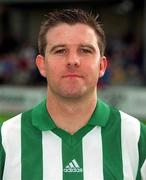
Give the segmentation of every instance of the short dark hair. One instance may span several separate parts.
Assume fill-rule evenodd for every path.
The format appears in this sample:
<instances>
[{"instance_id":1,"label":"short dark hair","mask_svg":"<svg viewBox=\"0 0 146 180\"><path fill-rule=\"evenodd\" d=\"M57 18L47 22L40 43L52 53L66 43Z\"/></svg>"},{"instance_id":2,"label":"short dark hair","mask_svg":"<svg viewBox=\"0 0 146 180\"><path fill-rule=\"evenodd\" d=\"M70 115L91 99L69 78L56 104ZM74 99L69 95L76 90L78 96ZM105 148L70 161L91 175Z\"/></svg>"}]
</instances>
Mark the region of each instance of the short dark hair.
<instances>
[{"instance_id":1,"label":"short dark hair","mask_svg":"<svg viewBox=\"0 0 146 180\"><path fill-rule=\"evenodd\" d=\"M73 24L79 23L87 25L91 27L95 32L97 36L98 40L98 44L101 56L105 55L104 54L105 48L105 34L98 19L99 16L97 15L95 16L91 14L93 13L89 13L81 9L64 9L60 10L56 10L49 12L42 24L40 30L38 38L38 49L40 54L45 55L46 43L46 35L49 30L50 29L62 23L66 23L70 25L75 25Z\"/></svg>"}]
</instances>

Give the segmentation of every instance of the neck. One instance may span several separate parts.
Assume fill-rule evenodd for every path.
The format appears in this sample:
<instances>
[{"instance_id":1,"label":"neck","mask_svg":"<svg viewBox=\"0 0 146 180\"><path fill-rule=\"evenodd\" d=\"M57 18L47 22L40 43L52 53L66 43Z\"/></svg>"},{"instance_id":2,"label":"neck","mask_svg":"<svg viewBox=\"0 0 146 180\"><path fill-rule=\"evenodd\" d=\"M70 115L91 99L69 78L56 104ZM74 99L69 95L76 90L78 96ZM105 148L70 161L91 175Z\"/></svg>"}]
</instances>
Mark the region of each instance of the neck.
<instances>
[{"instance_id":1,"label":"neck","mask_svg":"<svg viewBox=\"0 0 146 180\"><path fill-rule=\"evenodd\" d=\"M75 99L64 98L60 98L55 96L49 92L47 98L47 109L52 118L57 126L57 127L62 129L70 133L70 134L74 134L77 131L82 127L86 125L90 118L95 108L97 101L97 95L96 90L92 95L87 97Z\"/></svg>"}]
</instances>

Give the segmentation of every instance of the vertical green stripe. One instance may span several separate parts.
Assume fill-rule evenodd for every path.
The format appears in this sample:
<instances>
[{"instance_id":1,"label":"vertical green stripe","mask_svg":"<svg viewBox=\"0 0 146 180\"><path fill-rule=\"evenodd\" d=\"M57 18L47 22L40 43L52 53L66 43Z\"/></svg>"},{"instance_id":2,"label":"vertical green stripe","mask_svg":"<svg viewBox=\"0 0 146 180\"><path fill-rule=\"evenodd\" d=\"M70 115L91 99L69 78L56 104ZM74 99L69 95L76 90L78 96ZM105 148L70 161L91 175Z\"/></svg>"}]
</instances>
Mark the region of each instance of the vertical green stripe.
<instances>
[{"instance_id":1,"label":"vertical green stripe","mask_svg":"<svg viewBox=\"0 0 146 180\"><path fill-rule=\"evenodd\" d=\"M22 180L43 180L43 171L42 152L42 133L34 127L32 126L31 111L29 111L22 114L21 133L21 137L22 143L21 141L22 151L21 159L22 163Z\"/></svg>"},{"instance_id":2,"label":"vertical green stripe","mask_svg":"<svg viewBox=\"0 0 146 180\"><path fill-rule=\"evenodd\" d=\"M80 143L74 146L72 142L72 144L73 145L69 147L68 145L63 142L62 145L62 149L63 165L63 169L65 169L68 164L74 159L75 159L81 169L83 170L83 166L82 151L82 143L80 140ZM83 172L64 172L63 175L63 180L83 180ZM73 141L72 137L70 140L71 142Z\"/></svg>"},{"instance_id":3,"label":"vertical green stripe","mask_svg":"<svg viewBox=\"0 0 146 180\"><path fill-rule=\"evenodd\" d=\"M136 180L141 180L142 179L140 171L143 164L146 158L146 138L145 140L146 134L146 126L145 125L141 123L141 131L139 132L141 132L139 141L138 145L139 151L139 164L137 176Z\"/></svg>"},{"instance_id":4,"label":"vertical green stripe","mask_svg":"<svg viewBox=\"0 0 146 180\"><path fill-rule=\"evenodd\" d=\"M116 179L119 180L123 180L123 171L122 158L121 139L121 122L120 113L116 110L112 108L110 110L110 115L108 123L105 128L102 128L102 134L103 152L103 164L104 170L103 168L104 174L104 180L112 180Z\"/></svg>"}]
</instances>

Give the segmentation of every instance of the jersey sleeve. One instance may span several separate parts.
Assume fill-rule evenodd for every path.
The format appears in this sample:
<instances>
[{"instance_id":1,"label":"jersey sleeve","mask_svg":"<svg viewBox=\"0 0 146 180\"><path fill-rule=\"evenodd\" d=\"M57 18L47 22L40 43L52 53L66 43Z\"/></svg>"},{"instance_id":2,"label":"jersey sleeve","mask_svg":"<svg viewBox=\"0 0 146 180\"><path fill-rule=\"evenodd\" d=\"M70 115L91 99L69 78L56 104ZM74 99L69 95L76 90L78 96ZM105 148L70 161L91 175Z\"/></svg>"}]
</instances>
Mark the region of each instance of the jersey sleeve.
<instances>
[{"instance_id":1,"label":"jersey sleeve","mask_svg":"<svg viewBox=\"0 0 146 180\"><path fill-rule=\"evenodd\" d=\"M139 147L140 161L140 170L141 178L142 180L146 180L146 126L143 124L141 124L141 134L139 143Z\"/></svg>"},{"instance_id":2,"label":"jersey sleeve","mask_svg":"<svg viewBox=\"0 0 146 180\"><path fill-rule=\"evenodd\" d=\"M2 145L2 141L1 130L1 123L0 126L0 180L4 179L2 178L3 174L4 166L5 158L5 154L4 149Z\"/></svg>"}]
</instances>

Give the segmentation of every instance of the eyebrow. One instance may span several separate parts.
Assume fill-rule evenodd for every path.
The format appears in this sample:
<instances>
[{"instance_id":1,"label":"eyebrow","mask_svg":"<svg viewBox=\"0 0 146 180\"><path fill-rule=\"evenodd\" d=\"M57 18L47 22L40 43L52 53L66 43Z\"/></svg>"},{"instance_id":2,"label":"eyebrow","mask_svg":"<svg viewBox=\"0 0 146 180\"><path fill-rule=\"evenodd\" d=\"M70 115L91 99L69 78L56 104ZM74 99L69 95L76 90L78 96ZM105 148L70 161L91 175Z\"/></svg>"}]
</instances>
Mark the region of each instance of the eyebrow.
<instances>
[{"instance_id":1,"label":"eyebrow","mask_svg":"<svg viewBox=\"0 0 146 180\"><path fill-rule=\"evenodd\" d=\"M60 44L52 46L50 50L48 51L53 52L55 49L59 48L63 48L68 46L65 44ZM93 45L89 44L79 44L79 47L88 48L93 49L91 50L96 51L96 49Z\"/></svg>"}]
</instances>

